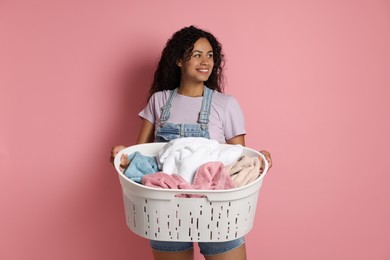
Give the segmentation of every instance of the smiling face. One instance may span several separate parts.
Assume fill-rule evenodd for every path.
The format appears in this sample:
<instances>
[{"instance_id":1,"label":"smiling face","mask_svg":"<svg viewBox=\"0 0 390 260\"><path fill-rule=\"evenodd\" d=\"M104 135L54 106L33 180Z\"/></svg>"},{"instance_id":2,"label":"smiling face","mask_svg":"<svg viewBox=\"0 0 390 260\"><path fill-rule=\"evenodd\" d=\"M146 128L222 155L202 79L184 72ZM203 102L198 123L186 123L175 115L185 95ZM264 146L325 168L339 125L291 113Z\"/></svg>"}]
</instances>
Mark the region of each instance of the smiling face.
<instances>
[{"instance_id":1,"label":"smiling face","mask_svg":"<svg viewBox=\"0 0 390 260\"><path fill-rule=\"evenodd\" d=\"M204 38L201 38L195 42L194 47L188 59L183 59L177 62L177 64L181 69L181 81L185 83L203 83L208 79L212 72L214 65L213 54L213 50L208 40Z\"/></svg>"}]
</instances>

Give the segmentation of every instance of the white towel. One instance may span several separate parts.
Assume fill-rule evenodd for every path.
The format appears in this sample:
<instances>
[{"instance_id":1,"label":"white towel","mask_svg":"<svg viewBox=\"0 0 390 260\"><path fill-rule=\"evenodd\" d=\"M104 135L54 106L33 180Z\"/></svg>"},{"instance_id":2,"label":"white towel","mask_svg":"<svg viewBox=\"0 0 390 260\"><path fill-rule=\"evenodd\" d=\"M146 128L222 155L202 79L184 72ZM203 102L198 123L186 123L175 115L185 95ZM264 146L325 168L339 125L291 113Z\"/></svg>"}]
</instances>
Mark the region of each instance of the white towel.
<instances>
[{"instance_id":1,"label":"white towel","mask_svg":"<svg viewBox=\"0 0 390 260\"><path fill-rule=\"evenodd\" d=\"M231 164L235 162L239 159L243 152L243 146L241 145L233 145L226 148L220 148L219 154L218 157L218 161L220 161L226 166Z\"/></svg>"},{"instance_id":2,"label":"white towel","mask_svg":"<svg viewBox=\"0 0 390 260\"><path fill-rule=\"evenodd\" d=\"M167 143L160 151L157 156L157 160L159 167L164 173L171 174L178 174L191 184L196 170L205 163L215 161L220 161L226 166L231 164L238 160L242 153L243 149L242 145L236 145L226 148L220 149L218 141L200 137L188 137L182 138L175 139Z\"/></svg>"}]
</instances>

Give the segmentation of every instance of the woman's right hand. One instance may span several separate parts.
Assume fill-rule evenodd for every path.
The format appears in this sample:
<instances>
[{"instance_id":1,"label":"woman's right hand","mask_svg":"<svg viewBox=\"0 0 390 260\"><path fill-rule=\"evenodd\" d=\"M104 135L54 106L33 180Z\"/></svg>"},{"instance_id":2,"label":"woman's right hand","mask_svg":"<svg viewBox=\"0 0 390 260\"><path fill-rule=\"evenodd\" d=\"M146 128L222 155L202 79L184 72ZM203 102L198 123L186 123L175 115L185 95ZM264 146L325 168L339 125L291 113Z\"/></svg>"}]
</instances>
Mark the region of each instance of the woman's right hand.
<instances>
[{"instance_id":1,"label":"woman's right hand","mask_svg":"<svg viewBox=\"0 0 390 260\"><path fill-rule=\"evenodd\" d=\"M110 162L113 163L114 163L114 159L117 154L126 147L122 145L117 145L119 146L114 146L111 151ZM122 169L126 169L130 163L129 158L128 160L128 155L124 154L122 154L120 161L120 166Z\"/></svg>"},{"instance_id":2,"label":"woman's right hand","mask_svg":"<svg viewBox=\"0 0 390 260\"><path fill-rule=\"evenodd\" d=\"M126 147L122 145L116 145L118 146L114 146L111 150L110 161L112 163L114 163L114 159L117 154Z\"/></svg>"}]
</instances>

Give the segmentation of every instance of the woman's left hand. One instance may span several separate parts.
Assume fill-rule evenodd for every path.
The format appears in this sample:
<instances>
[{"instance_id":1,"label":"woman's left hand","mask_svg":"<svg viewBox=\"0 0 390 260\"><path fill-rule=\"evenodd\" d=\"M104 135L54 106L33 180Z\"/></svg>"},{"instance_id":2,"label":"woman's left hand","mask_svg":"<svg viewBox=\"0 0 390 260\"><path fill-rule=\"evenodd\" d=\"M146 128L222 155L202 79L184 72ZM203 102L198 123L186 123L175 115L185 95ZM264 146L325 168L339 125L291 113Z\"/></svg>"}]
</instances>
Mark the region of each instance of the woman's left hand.
<instances>
[{"instance_id":1,"label":"woman's left hand","mask_svg":"<svg viewBox=\"0 0 390 260\"><path fill-rule=\"evenodd\" d=\"M272 166L272 160L271 155L268 151L264 150L260 151L260 153L262 153L265 157L268 162L268 168L269 170Z\"/></svg>"}]
</instances>

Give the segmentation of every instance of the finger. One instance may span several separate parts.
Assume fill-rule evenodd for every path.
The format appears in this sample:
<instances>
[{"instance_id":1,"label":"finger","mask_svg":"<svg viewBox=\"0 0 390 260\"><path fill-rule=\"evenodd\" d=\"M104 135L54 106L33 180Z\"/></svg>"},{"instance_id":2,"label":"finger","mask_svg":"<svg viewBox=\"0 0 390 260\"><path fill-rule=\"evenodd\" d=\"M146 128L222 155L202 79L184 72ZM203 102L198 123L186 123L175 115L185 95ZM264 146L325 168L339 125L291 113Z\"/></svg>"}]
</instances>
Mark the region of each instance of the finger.
<instances>
[{"instance_id":1,"label":"finger","mask_svg":"<svg viewBox=\"0 0 390 260\"><path fill-rule=\"evenodd\" d=\"M126 168L129 164L129 160L127 155L126 154L122 154L121 158L120 162L121 161L120 165L122 168Z\"/></svg>"},{"instance_id":2,"label":"finger","mask_svg":"<svg viewBox=\"0 0 390 260\"><path fill-rule=\"evenodd\" d=\"M268 162L268 168L271 168L272 166L272 161L271 157L267 157L269 158L266 158Z\"/></svg>"},{"instance_id":3,"label":"finger","mask_svg":"<svg viewBox=\"0 0 390 260\"><path fill-rule=\"evenodd\" d=\"M121 164L125 164L126 162L127 156L124 154L122 154L121 157L120 162L121 160Z\"/></svg>"},{"instance_id":4,"label":"finger","mask_svg":"<svg viewBox=\"0 0 390 260\"><path fill-rule=\"evenodd\" d=\"M118 152L116 150L114 146L111 151L110 158L110 162L113 163L116 155L117 155Z\"/></svg>"},{"instance_id":5,"label":"finger","mask_svg":"<svg viewBox=\"0 0 390 260\"><path fill-rule=\"evenodd\" d=\"M272 166L272 160L271 155L268 151L264 150L261 151L261 152L265 157L268 163L268 168L271 168Z\"/></svg>"}]
</instances>

